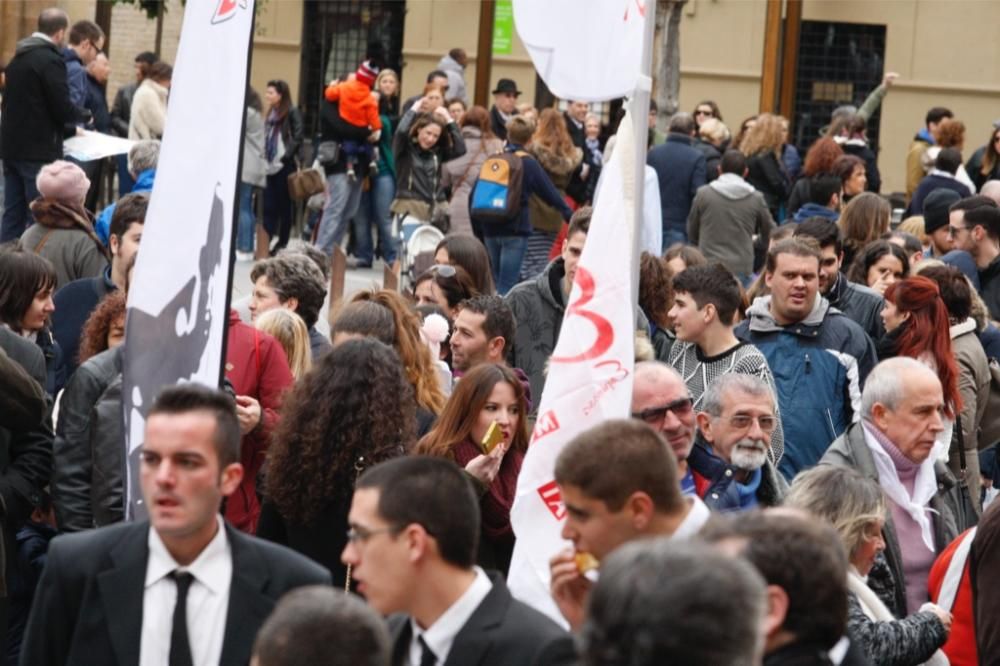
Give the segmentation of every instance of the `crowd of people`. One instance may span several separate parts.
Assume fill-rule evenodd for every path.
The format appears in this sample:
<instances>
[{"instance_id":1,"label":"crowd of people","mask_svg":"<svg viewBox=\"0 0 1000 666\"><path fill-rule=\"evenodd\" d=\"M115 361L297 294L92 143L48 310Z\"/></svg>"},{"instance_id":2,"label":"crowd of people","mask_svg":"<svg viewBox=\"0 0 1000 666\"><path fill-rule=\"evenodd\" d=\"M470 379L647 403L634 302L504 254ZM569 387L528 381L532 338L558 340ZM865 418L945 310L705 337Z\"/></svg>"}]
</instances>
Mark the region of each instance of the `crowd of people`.
<instances>
[{"instance_id":1,"label":"crowd of people","mask_svg":"<svg viewBox=\"0 0 1000 666\"><path fill-rule=\"evenodd\" d=\"M305 141L302 115L281 79L248 100L236 248L242 260L254 254L251 297L228 313L225 380L217 389L188 384L163 389L145 421L139 480L149 521L127 522L122 398L124 349L126 299L143 232L164 127L171 68L146 52L136 58L136 82L119 90L111 111L91 99L106 65L101 28L50 8L7 66L0 129L6 191L0 251L0 495L2 506L1 661L34 665L80 663L437 666L465 664L804 664L891 665L1000 663L1000 598L992 579L1000 536L995 445L1000 439L1000 129L962 165L964 125L945 107L929 110L906 158L906 193L886 197L866 123L896 78L890 73L860 108L841 107L802 158L788 142L788 120L768 113L746 119L732 133L712 100L650 127L647 158L658 203L640 264L630 418L607 421L567 442L555 462L567 547L549 560L554 618L514 598L505 584L517 536L510 522L519 476L590 227L601 171L615 145L587 103L569 100L565 111L521 106L516 82L500 79L491 109L468 103L464 50L449 51L416 97L399 102L399 77L370 52L356 70L325 87L315 151L327 184L310 243L295 241L288 176L298 168ZM356 267L399 258L398 228L415 222L441 232L428 263L403 290L371 288L330 303L329 336L320 318L331 285L331 254L350 234ZM62 159L61 141L87 126L136 140L118 169L118 198L98 212L91 201L95 167ZM491 180L486 167L501 166L517 178ZM253 214L255 192L263 196L263 222Z\"/></svg>"}]
</instances>

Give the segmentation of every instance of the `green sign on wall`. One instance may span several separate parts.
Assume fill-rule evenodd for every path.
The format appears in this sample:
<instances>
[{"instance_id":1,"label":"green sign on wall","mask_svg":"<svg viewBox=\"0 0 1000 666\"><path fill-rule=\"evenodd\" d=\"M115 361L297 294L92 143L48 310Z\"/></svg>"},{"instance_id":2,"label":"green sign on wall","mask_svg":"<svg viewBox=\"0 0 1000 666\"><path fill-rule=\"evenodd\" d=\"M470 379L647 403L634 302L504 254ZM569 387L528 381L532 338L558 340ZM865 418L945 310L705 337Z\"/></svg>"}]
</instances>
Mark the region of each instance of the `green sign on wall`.
<instances>
[{"instance_id":1,"label":"green sign on wall","mask_svg":"<svg viewBox=\"0 0 1000 666\"><path fill-rule=\"evenodd\" d=\"M494 55L508 55L512 54L513 22L512 0L497 0L495 6L492 51Z\"/></svg>"}]
</instances>

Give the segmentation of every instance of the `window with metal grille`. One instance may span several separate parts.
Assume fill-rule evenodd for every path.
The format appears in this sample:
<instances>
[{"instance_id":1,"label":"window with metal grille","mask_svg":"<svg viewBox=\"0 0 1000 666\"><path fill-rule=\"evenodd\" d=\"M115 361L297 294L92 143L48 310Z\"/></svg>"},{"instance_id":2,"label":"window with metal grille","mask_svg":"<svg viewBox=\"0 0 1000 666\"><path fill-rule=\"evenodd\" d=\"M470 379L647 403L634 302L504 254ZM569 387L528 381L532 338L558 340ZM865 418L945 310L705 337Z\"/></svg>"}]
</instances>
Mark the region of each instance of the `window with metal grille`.
<instances>
[{"instance_id":1,"label":"window with metal grille","mask_svg":"<svg viewBox=\"0 0 1000 666\"><path fill-rule=\"evenodd\" d=\"M886 33L885 25L879 25L810 21L802 21L798 60L794 108L793 136L791 140L803 154L829 124L833 110L844 105L861 106L869 93L880 84L883 76ZM872 150L878 151L880 109L876 111L868 121L867 134Z\"/></svg>"},{"instance_id":2,"label":"window with metal grille","mask_svg":"<svg viewBox=\"0 0 1000 666\"><path fill-rule=\"evenodd\" d=\"M394 70L402 77L402 53L405 0L305 0L304 7L302 51L302 83L298 100L303 111L307 136L315 134L318 129L318 111L326 83L335 78L341 78L357 69L370 44L381 44L385 66Z\"/></svg>"}]
</instances>

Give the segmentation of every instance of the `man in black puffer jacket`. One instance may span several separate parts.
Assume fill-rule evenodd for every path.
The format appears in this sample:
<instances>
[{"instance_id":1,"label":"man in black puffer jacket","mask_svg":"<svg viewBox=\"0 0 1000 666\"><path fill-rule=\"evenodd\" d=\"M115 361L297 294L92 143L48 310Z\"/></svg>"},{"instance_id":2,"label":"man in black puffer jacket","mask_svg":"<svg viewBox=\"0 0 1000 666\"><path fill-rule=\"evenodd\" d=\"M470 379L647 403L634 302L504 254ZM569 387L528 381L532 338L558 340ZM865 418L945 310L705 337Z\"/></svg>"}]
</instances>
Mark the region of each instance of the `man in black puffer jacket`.
<instances>
[{"instance_id":1,"label":"man in black puffer jacket","mask_svg":"<svg viewBox=\"0 0 1000 666\"><path fill-rule=\"evenodd\" d=\"M76 132L75 124L80 115L70 100L66 67L61 51L68 27L68 17L62 10L53 8L41 12L38 21L38 32L18 42L14 57L5 69L6 87L0 110L0 157L4 163L5 205L0 233L0 243L19 238L32 219L27 205L39 196L34 180L42 166L63 157L62 141Z\"/></svg>"}]
</instances>

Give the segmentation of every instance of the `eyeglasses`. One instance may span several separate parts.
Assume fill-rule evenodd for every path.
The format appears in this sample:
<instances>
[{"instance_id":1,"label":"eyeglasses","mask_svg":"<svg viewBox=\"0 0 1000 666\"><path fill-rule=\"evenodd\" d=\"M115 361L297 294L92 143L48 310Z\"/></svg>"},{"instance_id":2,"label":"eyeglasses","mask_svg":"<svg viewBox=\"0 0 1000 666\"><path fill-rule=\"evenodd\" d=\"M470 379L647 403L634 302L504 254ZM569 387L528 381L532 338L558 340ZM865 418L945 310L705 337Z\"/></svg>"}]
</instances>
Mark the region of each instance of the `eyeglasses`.
<instances>
[{"instance_id":1,"label":"eyeglasses","mask_svg":"<svg viewBox=\"0 0 1000 666\"><path fill-rule=\"evenodd\" d=\"M361 526L352 526L347 530L346 535L348 542L352 544L364 543L374 536L384 533L389 534L397 534L403 529L398 526L393 526L384 528L372 529L368 529Z\"/></svg>"},{"instance_id":2,"label":"eyeglasses","mask_svg":"<svg viewBox=\"0 0 1000 666\"><path fill-rule=\"evenodd\" d=\"M665 405L658 407L647 408L637 413L632 413L632 418L641 420L648 424L653 424L660 423L665 417L668 411L673 413L676 417L680 418L688 416L691 412L693 407L693 400L689 397L685 397L671 402Z\"/></svg>"},{"instance_id":3,"label":"eyeglasses","mask_svg":"<svg viewBox=\"0 0 1000 666\"><path fill-rule=\"evenodd\" d=\"M953 236L957 236L963 231L968 231L970 227L960 227L950 226L946 229L948 229L948 235Z\"/></svg>"},{"instance_id":4,"label":"eyeglasses","mask_svg":"<svg viewBox=\"0 0 1000 666\"><path fill-rule=\"evenodd\" d=\"M729 418L729 422L730 426L738 430L744 430L749 429L754 422L758 424L761 430L766 433L770 433L774 431L778 420L773 416L764 415L756 417L744 414L738 414Z\"/></svg>"}]
</instances>

